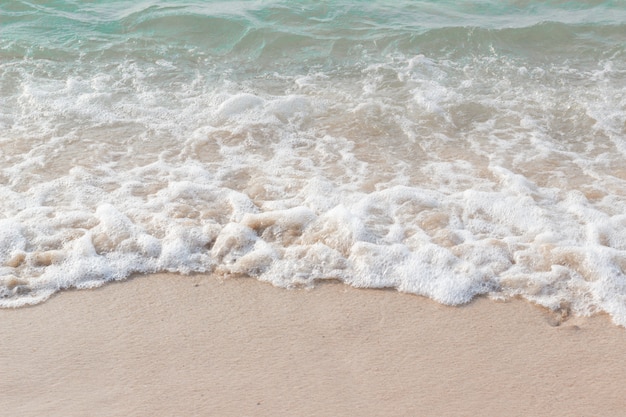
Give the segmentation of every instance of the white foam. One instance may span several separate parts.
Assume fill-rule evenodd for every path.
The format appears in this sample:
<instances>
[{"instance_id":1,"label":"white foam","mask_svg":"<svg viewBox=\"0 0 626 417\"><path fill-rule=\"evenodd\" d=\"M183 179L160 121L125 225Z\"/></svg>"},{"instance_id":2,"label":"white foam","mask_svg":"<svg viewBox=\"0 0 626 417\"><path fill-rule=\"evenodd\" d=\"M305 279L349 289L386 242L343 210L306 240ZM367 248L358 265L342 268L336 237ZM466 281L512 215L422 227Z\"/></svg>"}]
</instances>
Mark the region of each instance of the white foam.
<instances>
[{"instance_id":1,"label":"white foam","mask_svg":"<svg viewBox=\"0 0 626 417\"><path fill-rule=\"evenodd\" d=\"M361 63L345 72L315 70L247 79L242 72L208 75L163 57L150 62L119 60L109 68L80 68L67 76L55 62L34 64L18 77L23 89L6 100L17 110L2 109L0 209L0 306L16 306L39 302L61 288L95 286L139 272L208 272L249 275L282 287L312 286L317 280L338 279L356 287L395 288L450 304L466 303L480 293L498 297L519 295L554 309L567 304L579 315L606 310L618 324L626 325L626 172L624 168L624 84L616 82L618 67L604 62L594 79L612 81L598 90L575 84L563 89L556 80L578 70L574 68L555 68L553 73L497 56L465 62L392 54L382 61ZM620 91L607 96L609 86Z\"/></svg>"},{"instance_id":2,"label":"white foam","mask_svg":"<svg viewBox=\"0 0 626 417\"><path fill-rule=\"evenodd\" d=\"M0 219L0 262L3 264L7 262L16 252L24 251L27 242L22 233L22 229L19 223L11 219Z\"/></svg>"}]
</instances>

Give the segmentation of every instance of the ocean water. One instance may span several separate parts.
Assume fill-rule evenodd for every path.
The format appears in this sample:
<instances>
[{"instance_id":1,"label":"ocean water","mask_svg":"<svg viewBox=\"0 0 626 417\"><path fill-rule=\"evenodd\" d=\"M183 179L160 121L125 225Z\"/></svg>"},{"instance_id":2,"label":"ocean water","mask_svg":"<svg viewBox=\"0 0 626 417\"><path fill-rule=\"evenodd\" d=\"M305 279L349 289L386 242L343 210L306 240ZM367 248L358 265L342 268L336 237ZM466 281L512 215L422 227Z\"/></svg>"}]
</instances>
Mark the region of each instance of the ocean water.
<instances>
[{"instance_id":1,"label":"ocean water","mask_svg":"<svg viewBox=\"0 0 626 417\"><path fill-rule=\"evenodd\" d=\"M541 305L583 315L606 311L618 325L626 326L626 1L585 0L373 1L0 0L0 307L13 307L38 303L64 288L89 288L132 275L163 271L247 276L283 287L310 287L321 280L337 279L356 287L390 287L456 306L482 294L497 298L520 296Z\"/></svg>"}]
</instances>

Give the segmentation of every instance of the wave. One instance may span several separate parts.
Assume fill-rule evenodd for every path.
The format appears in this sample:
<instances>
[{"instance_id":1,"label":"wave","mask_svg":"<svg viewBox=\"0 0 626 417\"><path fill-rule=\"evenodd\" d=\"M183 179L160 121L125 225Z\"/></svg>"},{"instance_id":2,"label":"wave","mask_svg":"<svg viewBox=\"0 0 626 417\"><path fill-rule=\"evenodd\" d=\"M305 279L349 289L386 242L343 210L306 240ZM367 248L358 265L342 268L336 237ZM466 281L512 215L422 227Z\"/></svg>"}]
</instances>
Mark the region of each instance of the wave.
<instances>
[{"instance_id":1,"label":"wave","mask_svg":"<svg viewBox=\"0 0 626 417\"><path fill-rule=\"evenodd\" d=\"M580 314L608 311L617 323L626 324L626 200L625 142L626 132L626 73L622 24L606 17L611 5L598 5L592 18L572 6L481 3L409 2L402 9L389 2L285 3L154 1L129 4L66 2L45 6L23 2L0 2L0 13L9 17L0 42L0 153L0 305L7 307L39 302L62 288L96 286L137 273L164 271L247 275L285 287L314 285L317 280L336 279L357 287L392 287L450 304L465 303L480 293L496 297L522 296L553 309L568 308Z\"/></svg>"}]
</instances>

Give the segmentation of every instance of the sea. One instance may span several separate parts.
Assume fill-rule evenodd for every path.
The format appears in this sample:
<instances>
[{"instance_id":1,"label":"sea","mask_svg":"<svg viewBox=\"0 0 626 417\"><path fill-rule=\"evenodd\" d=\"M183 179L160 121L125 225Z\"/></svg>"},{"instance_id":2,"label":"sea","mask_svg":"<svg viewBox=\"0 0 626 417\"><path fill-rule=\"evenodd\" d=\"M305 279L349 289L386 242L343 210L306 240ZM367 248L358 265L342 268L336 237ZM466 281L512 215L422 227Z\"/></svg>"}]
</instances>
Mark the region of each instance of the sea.
<instances>
[{"instance_id":1,"label":"sea","mask_svg":"<svg viewBox=\"0 0 626 417\"><path fill-rule=\"evenodd\" d=\"M458 306L480 295L502 300L517 296L554 310L579 315L607 313L617 325L626 326L626 1L569 0L315 0L0 0L0 307L16 307L40 303L59 290L90 288L138 274L169 272L183 274L208 273L227 278L244 276L288 288L309 288L327 279L360 288L390 288Z\"/></svg>"}]
</instances>

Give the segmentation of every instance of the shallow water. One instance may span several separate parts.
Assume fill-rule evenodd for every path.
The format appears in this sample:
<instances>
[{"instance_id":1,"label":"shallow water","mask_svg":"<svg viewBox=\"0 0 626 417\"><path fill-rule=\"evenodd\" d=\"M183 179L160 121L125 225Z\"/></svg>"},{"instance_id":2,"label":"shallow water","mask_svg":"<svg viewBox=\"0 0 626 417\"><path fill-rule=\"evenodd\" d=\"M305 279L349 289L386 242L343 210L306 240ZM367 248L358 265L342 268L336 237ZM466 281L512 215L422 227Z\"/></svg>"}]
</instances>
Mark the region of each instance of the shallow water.
<instances>
[{"instance_id":1,"label":"shallow water","mask_svg":"<svg viewBox=\"0 0 626 417\"><path fill-rule=\"evenodd\" d=\"M518 295L548 307L569 309L579 314L607 311L618 325L626 323L626 1L323 2L301 1L0 1L0 301L6 307L40 302L62 288L90 287L138 273L161 272L243 274L286 287L314 285L315 280L338 279L357 287L392 287L450 304L466 303L479 293L499 297Z\"/></svg>"}]
</instances>

